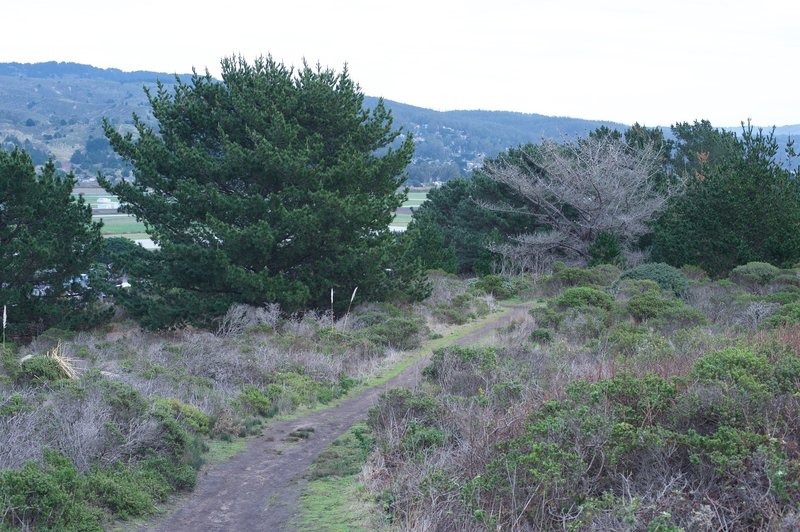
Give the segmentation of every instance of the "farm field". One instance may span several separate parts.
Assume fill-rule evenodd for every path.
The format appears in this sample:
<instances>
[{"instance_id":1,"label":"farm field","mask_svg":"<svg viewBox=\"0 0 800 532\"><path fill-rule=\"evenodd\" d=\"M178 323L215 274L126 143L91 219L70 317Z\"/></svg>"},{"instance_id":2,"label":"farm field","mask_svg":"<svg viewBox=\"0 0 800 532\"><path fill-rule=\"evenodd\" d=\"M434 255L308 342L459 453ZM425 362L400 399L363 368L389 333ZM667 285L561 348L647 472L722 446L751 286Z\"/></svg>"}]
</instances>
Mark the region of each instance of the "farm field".
<instances>
[{"instance_id":1,"label":"farm field","mask_svg":"<svg viewBox=\"0 0 800 532\"><path fill-rule=\"evenodd\" d=\"M97 221L102 220L104 224L102 230L102 234L109 237L114 236L121 236L134 239L148 238L145 232L144 224L136 220L133 216L126 214L109 214L103 215L93 216L93 221Z\"/></svg>"},{"instance_id":2,"label":"farm field","mask_svg":"<svg viewBox=\"0 0 800 532\"><path fill-rule=\"evenodd\" d=\"M102 231L103 235L109 237L125 237L135 240L148 238L143 223L137 221L133 216L125 214L105 214L93 216L94 221L103 220L104 224ZM76 193L82 195L96 209L98 198L109 198L116 202L116 197L103 192L102 189L76 189ZM401 208L417 208L426 200L427 191L409 192L408 198ZM390 226L394 229L407 227L412 215L406 212L397 212Z\"/></svg>"}]
</instances>

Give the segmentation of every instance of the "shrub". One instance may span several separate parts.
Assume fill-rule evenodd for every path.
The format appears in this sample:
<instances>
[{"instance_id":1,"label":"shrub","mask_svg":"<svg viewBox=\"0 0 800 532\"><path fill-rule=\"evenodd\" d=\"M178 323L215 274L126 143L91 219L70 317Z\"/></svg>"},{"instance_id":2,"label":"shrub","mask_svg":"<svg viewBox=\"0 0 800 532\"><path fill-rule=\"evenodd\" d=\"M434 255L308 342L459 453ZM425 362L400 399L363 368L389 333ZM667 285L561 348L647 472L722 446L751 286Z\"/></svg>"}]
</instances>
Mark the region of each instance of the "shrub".
<instances>
[{"instance_id":1,"label":"shrub","mask_svg":"<svg viewBox=\"0 0 800 532\"><path fill-rule=\"evenodd\" d=\"M685 265L680 268L680 270L688 279L696 281L702 281L707 279L708 275L703 269L698 266L692 265Z\"/></svg>"},{"instance_id":2,"label":"shrub","mask_svg":"<svg viewBox=\"0 0 800 532\"><path fill-rule=\"evenodd\" d=\"M766 326L771 327L791 326L792 325L800 324L800 302L796 303L791 303L784 305L773 315L764 320L763 322Z\"/></svg>"},{"instance_id":3,"label":"shrub","mask_svg":"<svg viewBox=\"0 0 800 532\"><path fill-rule=\"evenodd\" d=\"M508 279L497 275L486 275L473 284L473 287L477 290L484 293L493 295L497 299L507 299L516 294L515 293L514 286Z\"/></svg>"},{"instance_id":4,"label":"shrub","mask_svg":"<svg viewBox=\"0 0 800 532\"><path fill-rule=\"evenodd\" d=\"M612 233L603 231L599 233L593 242L588 246L587 251L589 255L588 265L593 266L606 264L619 266L625 264L625 258L618 237Z\"/></svg>"},{"instance_id":5,"label":"shrub","mask_svg":"<svg viewBox=\"0 0 800 532\"><path fill-rule=\"evenodd\" d=\"M455 368L475 367L484 370L490 370L495 368L497 364L497 352L495 348L488 347L451 346L435 350L432 355L431 364L423 370L423 375L435 379L445 370L451 370Z\"/></svg>"},{"instance_id":6,"label":"shrub","mask_svg":"<svg viewBox=\"0 0 800 532\"><path fill-rule=\"evenodd\" d=\"M741 348L730 348L711 353L699 358L695 363L691 375L704 382L717 382L738 386L745 389L755 391L766 391L774 382L774 368L767 357L758 355L747 349Z\"/></svg>"},{"instance_id":7,"label":"shrub","mask_svg":"<svg viewBox=\"0 0 800 532\"><path fill-rule=\"evenodd\" d=\"M626 306L627 311L636 321L643 321L652 318L660 317L669 310L675 309L683 306L680 301L670 297L665 297L656 292L648 291L634 296L629 299Z\"/></svg>"},{"instance_id":8,"label":"shrub","mask_svg":"<svg viewBox=\"0 0 800 532\"><path fill-rule=\"evenodd\" d=\"M564 293L554 302L557 306L563 309L570 308L576 308L584 306L590 306L599 307L607 310L610 309L614 301L611 295L595 288L587 287L573 287L565 290Z\"/></svg>"},{"instance_id":9,"label":"shrub","mask_svg":"<svg viewBox=\"0 0 800 532\"><path fill-rule=\"evenodd\" d=\"M731 271L729 278L734 282L749 289L754 290L765 286L778 276L781 270L771 264L760 262L752 262L738 266Z\"/></svg>"},{"instance_id":10,"label":"shrub","mask_svg":"<svg viewBox=\"0 0 800 532\"><path fill-rule=\"evenodd\" d=\"M533 343L546 344L551 342L553 338L551 331L545 328L537 328L530 333L529 337L529 341Z\"/></svg>"},{"instance_id":11,"label":"shrub","mask_svg":"<svg viewBox=\"0 0 800 532\"><path fill-rule=\"evenodd\" d=\"M21 362L15 379L17 383L21 385L44 382L51 382L66 378L63 370L55 359L47 356L38 355L28 358Z\"/></svg>"},{"instance_id":12,"label":"shrub","mask_svg":"<svg viewBox=\"0 0 800 532\"><path fill-rule=\"evenodd\" d=\"M362 331L364 337L378 345L385 346L390 346L396 349L403 350L415 349L420 346L428 331L427 327L419 316L412 317L392 316L378 323L369 326Z\"/></svg>"},{"instance_id":13,"label":"shrub","mask_svg":"<svg viewBox=\"0 0 800 532\"><path fill-rule=\"evenodd\" d=\"M618 299L626 300L635 295L651 292L659 293L661 290L660 286L654 281L647 279L624 279L614 284L613 291Z\"/></svg>"},{"instance_id":14,"label":"shrub","mask_svg":"<svg viewBox=\"0 0 800 532\"><path fill-rule=\"evenodd\" d=\"M687 277L679 270L665 263L647 263L636 267L623 273L620 279L648 279L656 282L660 286L662 290L670 291L677 295L681 296L689 285Z\"/></svg>"},{"instance_id":15,"label":"shrub","mask_svg":"<svg viewBox=\"0 0 800 532\"><path fill-rule=\"evenodd\" d=\"M164 408L171 411L176 420L183 423L186 427L198 434L208 434L210 425L210 421L207 415L198 409L173 398L166 399L157 399L155 402L156 408Z\"/></svg>"},{"instance_id":16,"label":"shrub","mask_svg":"<svg viewBox=\"0 0 800 532\"><path fill-rule=\"evenodd\" d=\"M567 266L561 262L557 262L552 265L552 273L547 279L545 283L548 287L554 290L567 287L584 286L601 286L610 284L618 278L621 271L618 267L608 264L601 264L588 269L571 267Z\"/></svg>"},{"instance_id":17,"label":"shrub","mask_svg":"<svg viewBox=\"0 0 800 532\"><path fill-rule=\"evenodd\" d=\"M421 425L433 425L439 417L440 409L435 400L424 394L414 392L404 388L393 388L381 394L377 406L370 409L368 416L368 426L379 436L386 431L391 429L391 425L399 420L406 419Z\"/></svg>"},{"instance_id":18,"label":"shrub","mask_svg":"<svg viewBox=\"0 0 800 532\"><path fill-rule=\"evenodd\" d=\"M3 517L0 525L21 529L102 531L98 513L89 509L78 495L80 485L77 470L68 459L52 451L45 450L42 462L29 462L20 470L0 471L0 513Z\"/></svg>"}]
</instances>

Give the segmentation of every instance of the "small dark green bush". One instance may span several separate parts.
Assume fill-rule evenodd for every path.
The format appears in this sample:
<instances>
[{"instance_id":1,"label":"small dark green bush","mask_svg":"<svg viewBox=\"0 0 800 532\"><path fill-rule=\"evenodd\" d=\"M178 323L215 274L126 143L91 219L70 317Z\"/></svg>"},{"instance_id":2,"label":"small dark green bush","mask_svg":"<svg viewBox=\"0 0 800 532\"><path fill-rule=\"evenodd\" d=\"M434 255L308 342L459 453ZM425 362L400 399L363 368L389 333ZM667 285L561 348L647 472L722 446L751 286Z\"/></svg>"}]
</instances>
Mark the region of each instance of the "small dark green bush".
<instances>
[{"instance_id":1,"label":"small dark green bush","mask_svg":"<svg viewBox=\"0 0 800 532\"><path fill-rule=\"evenodd\" d=\"M777 313L767 318L764 322L765 326L770 327L777 327L795 325L800 324L800 302L796 303L791 303L783 305L777 312Z\"/></svg>"},{"instance_id":2,"label":"small dark green bush","mask_svg":"<svg viewBox=\"0 0 800 532\"><path fill-rule=\"evenodd\" d=\"M55 359L47 356L36 355L21 362L20 367L15 379L17 383L22 385L26 384L46 382L51 382L66 378L63 370Z\"/></svg>"},{"instance_id":3,"label":"small dark green bush","mask_svg":"<svg viewBox=\"0 0 800 532\"><path fill-rule=\"evenodd\" d=\"M599 233L595 239L589 246L587 250L589 254L588 266L592 266L606 264L618 266L624 266L625 260L618 237L612 233L603 231Z\"/></svg>"},{"instance_id":4,"label":"small dark green bush","mask_svg":"<svg viewBox=\"0 0 800 532\"><path fill-rule=\"evenodd\" d=\"M412 317L393 316L380 322L369 326L361 331L364 337L378 345L385 346L390 346L402 350L414 349L420 346L424 338L428 334L428 330L421 318L416 316Z\"/></svg>"},{"instance_id":5,"label":"small dark green bush","mask_svg":"<svg viewBox=\"0 0 800 532\"><path fill-rule=\"evenodd\" d=\"M497 365L497 349L490 347L448 346L450 347L441 348L434 351L431 360L431 364L424 368L423 375L431 379L436 379L443 369L451 370L461 368L475 368L486 371L494 369Z\"/></svg>"},{"instance_id":6,"label":"small dark green bush","mask_svg":"<svg viewBox=\"0 0 800 532\"><path fill-rule=\"evenodd\" d=\"M680 308L683 302L670 297L665 297L656 292L649 291L635 295L628 300L626 307L627 312L637 321L643 321L648 319L660 317L669 310Z\"/></svg>"},{"instance_id":7,"label":"small dark green bush","mask_svg":"<svg viewBox=\"0 0 800 532\"><path fill-rule=\"evenodd\" d=\"M80 481L77 470L68 459L52 451L45 450L42 462L29 462L20 470L0 471L0 528L8 527L13 529L102 531L99 512L90 509L79 495Z\"/></svg>"},{"instance_id":8,"label":"small dark green bush","mask_svg":"<svg viewBox=\"0 0 800 532\"><path fill-rule=\"evenodd\" d=\"M381 395L377 406L370 409L368 416L368 426L377 434L382 432L398 420L407 419L419 424L432 426L440 416L440 408L434 399L422 393L414 392L405 388L392 388Z\"/></svg>"},{"instance_id":9,"label":"small dark green bush","mask_svg":"<svg viewBox=\"0 0 800 532\"><path fill-rule=\"evenodd\" d=\"M530 333L529 337L529 341L533 343L546 344L551 342L553 338L551 331L545 328L538 328Z\"/></svg>"},{"instance_id":10,"label":"small dark green bush","mask_svg":"<svg viewBox=\"0 0 800 532\"><path fill-rule=\"evenodd\" d=\"M472 285L477 290L484 293L493 295L497 299L507 299L515 294L513 284L506 278L496 275L488 275L481 278Z\"/></svg>"},{"instance_id":11,"label":"small dark green bush","mask_svg":"<svg viewBox=\"0 0 800 532\"><path fill-rule=\"evenodd\" d=\"M778 276L782 270L770 264L761 262L751 262L743 265L738 266L732 270L729 276L730 280L742 286L752 289L765 286Z\"/></svg>"},{"instance_id":12,"label":"small dark green bush","mask_svg":"<svg viewBox=\"0 0 800 532\"><path fill-rule=\"evenodd\" d=\"M660 286L662 290L670 291L679 296L683 294L689 284L687 277L679 270L665 263L648 263L636 267L623 273L620 279L648 279L656 282Z\"/></svg>"},{"instance_id":13,"label":"small dark green bush","mask_svg":"<svg viewBox=\"0 0 800 532\"><path fill-rule=\"evenodd\" d=\"M587 287L575 287L566 289L562 295L555 301L556 306L562 309L571 308L576 308L586 306L592 306L606 309L610 309L613 304L614 299L611 295L595 288Z\"/></svg>"}]
</instances>

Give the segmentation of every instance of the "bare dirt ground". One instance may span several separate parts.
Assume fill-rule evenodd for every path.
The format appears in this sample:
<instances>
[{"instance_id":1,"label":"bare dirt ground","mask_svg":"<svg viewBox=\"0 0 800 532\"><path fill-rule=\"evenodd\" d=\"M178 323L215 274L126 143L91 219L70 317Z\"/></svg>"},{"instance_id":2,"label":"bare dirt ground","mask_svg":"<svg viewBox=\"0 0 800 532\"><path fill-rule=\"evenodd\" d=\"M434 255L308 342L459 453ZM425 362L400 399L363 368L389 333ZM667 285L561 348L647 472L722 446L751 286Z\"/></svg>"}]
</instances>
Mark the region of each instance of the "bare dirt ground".
<instances>
[{"instance_id":1,"label":"bare dirt ground","mask_svg":"<svg viewBox=\"0 0 800 532\"><path fill-rule=\"evenodd\" d=\"M421 371L429 361L427 355L394 378L379 386L371 388L331 408L314 412L289 421L278 421L270 423L261 437L251 442L247 449L228 460L210 465L199 473L196 490L178 503L176 510L139 529L167 532L228 531L274 531L290 529L290 522L296 511L299 496L305 483L304 474L317 456L335 439L364 417L385 390L397 387L414 387L421 380ZM476 343L490 336L497 329L508 324L527 310L527 306L515 306L512 311L455 341L457 345ZM289 435L301 427L314 428L308 439L297 439Z\"/></svg>"}]
</instances>

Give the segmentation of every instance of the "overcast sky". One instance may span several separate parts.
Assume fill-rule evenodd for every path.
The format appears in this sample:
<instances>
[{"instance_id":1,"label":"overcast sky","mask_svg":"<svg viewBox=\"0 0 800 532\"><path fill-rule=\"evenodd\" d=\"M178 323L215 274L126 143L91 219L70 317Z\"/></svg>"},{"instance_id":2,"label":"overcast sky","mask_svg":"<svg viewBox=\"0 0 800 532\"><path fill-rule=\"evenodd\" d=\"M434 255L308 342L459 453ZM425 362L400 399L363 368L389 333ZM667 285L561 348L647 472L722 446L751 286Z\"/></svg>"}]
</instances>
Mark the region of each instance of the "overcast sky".
<instances>
[{"instance_id":1,"label":"overcast sky","mask_svg":"<svg viewBox=\"0 0 800 532\"><path fill-rule=\"evenodd\" d=\"M354 1L310 0L258 1L139 0L133 3L110 0L27 0L3 3L0 36L0 62L70 61L125 70L148 70L183 73L195 68L219 74L219 58L236 53L251 59L264 53L294 65L305 59L338 69L345 63L366 94L435 109L491 109L657 125L707 118L716 126L731 126L749 118L757 125L800 124L800 0L570 0Z\"/></svg>"}]
</instances>

